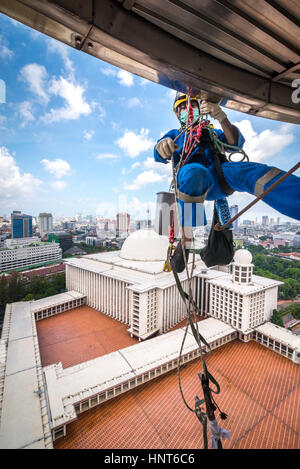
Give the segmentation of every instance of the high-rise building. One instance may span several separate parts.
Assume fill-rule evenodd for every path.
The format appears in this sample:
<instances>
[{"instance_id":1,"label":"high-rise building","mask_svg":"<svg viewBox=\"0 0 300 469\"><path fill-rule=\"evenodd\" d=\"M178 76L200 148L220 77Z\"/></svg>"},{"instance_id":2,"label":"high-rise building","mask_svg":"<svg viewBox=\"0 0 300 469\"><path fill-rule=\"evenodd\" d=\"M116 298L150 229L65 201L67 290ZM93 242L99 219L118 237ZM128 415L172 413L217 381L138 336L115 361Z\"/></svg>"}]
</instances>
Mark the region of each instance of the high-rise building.
<instances>
[{"instance_id":1,"label":"high-rise building","mask_svg":"<svg viewBox=\"0 0 300 469\"><path fill-rule=\"evenodd\" d=\"M51 242L59 243L60 247L64 253L65 252L73 246L72 236L71 234L66 232L60 231L61 232L56 232L48 233L48 241Z\"/></svg>"},{"instance_id":2,"label":"high-rise building","mask_svg":"<svg viewBox=\"0 0 300 469\"><path fill-rule=\"evenodd\" d=\"M53 229L53 218L51 213L40 213L39 216L39 230L41 237L45 234L46 234L52 231Z\"/></svg>"},{"instance_id":3,"label":"high-rise building","mask_svg":"<svg viewBox=\"0 0 300 469\"><path fill-rule=\"evenodd\" d=\"M127 213L118 213L116 217L117 221L116 228L117 235L118 234L122 232L128 232L129 228L130 220L130 215Z\"/></svg>"},{"instance_id":4,"label":"high-rise building","mask_svg":"<svg viewBox=\"0 0 300 469\"><path fill-rule=\"evenodd\" d=\"M13 239L18 238L23 238L32 237L32 216L21 213L21 211L14 211L11 215L12 237Z\"/></svg>"},{"instance_id":5,"label":"high-rise building","mask_svg":"<svg viewBox=\"0 0 300 469\"><path fill-rule=\"evenodd\" d=\"M267 225L269 224L269 220L268 216L262 216L262 225Z\"/></svg>"},{"instance_id":6,"label":"high-rise building","mask_svg":"<svg viewBox=\"0 0 300 469\"><path fill-rule=\"evenodd\" d=\"M231 218L238 214L238 205L234 205L230 207L230 210ZM233 223L233 229L238 229L238 219L236 219Z\"/></svg>"}]
</instances>

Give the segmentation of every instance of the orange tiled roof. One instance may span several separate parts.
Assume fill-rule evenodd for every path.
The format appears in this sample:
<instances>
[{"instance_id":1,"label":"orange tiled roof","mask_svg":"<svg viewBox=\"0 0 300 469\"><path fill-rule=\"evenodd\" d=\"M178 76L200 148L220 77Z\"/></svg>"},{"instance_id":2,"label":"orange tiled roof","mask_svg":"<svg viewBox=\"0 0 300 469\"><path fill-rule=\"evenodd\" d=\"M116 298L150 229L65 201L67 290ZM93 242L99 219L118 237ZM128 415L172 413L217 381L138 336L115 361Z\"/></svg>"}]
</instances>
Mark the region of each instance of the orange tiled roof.
<instances>
[{"instance_id":1,"label":"orange tiled roof","mask_svg":"<svg viewBox=\"0 0 300 469\"><path fill-rule=\"evenodd\" d=\"M127 330L129 327L87 306L82 306L37 322L37 329L42 366L46 366L53 363L62 362L64 368L72 366L137 343L137 339L131 338Z\"/></svg>"},{"instance_id":2,"label":"orange tiled roof","mask_svg":"<svg viewBox=\"0 0 300 469\"><path fill-rule=\"evenodd\" d=\"M224 449L261 449L300 448L299 435L299 402L300 394L299 367L290 361L254 342L244 343L237 340L217 349L207 356L208 368L221 385L221 394L214 396L220 408L228 414L228 419L222 422L216 413L219 424L231 432L231 439L223 442ZM98 448L113 449L198 449L203 447L202 434L202 427L195 415L186 408L180 396L176 371L163 376L112 400L79 415L78 420L68 425L66 437L56 440L54 448L61 449ZM197 373L201 368L200 361L195 361L182 368L182 383L185 397L192 408L195 394L201 395L201 388Z\"/></svg>"},{"instance_id":3,"label":"orange tiled roof","mask_svg":"<svg viewBox=\"0 0 300 469\"><path fill-rule=\"evenodd\" d=\"M220 425L231 431L231 439L223 442L223 448L245 449L264 448L300 448L299 435L300 431L299 424L300 380L298 365L254 342L244 343L237 340L217 349L207 356L206 360L209 370L221 384L221 394L215 396L218 406L229 415L227 421L221 421L215 413ZM195 449L202 448L202 428L197 418L185 406L181 398L178 385L177 373L173 371L86 412L79 415L76 421L68 425L66 437L56 440L55 448L156 449ZM60 361L67 367L137 342L128 335L127 327L88 307L81 307L41 321L37 322L39 340L43 366ZM201 395L201 388L197 373L201 368L200 360L195 360L182 368L182 384L185 396L190 406L193 406L195 394Z\"/></svg>"}]
</instances>

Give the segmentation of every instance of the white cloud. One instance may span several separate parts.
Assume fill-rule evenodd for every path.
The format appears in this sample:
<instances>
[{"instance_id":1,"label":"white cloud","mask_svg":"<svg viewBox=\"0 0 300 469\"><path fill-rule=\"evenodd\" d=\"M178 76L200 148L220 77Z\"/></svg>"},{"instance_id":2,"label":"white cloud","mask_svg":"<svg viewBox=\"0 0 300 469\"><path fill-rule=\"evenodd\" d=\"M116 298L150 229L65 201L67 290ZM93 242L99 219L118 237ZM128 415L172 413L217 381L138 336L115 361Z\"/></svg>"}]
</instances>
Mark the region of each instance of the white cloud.
<instances>
[{"instance_id":1,"label":"white cloud","mask_svg":"<svg viewBox=\"0 0 300 469\"><path fill-rule=\"evenodd\" d=\"M109 153L105 153L97 155L96 159L98 160L111 159L117 159L118 157L117 155Z\"/></svg>"},{"instance_id":2,"label":"white cloud","mask_svg":"<svg viewBox=\"0 0 300 469\"><path fill-rule=\"evenodd\" d=\"M291 130L291 126L283 125L277 130L266 129L259 133L254 130L250 121L246 119L239 122L234 123L241 131L246 141L243 148L248 155L251 161L259 162L280 152L286 146L293 142L294 136Z\"/></svg>"},{"instance_id":3,"label":"white cloud","mask_svg":"<svg viewBox=\"0 0 300 469\"><path fill-rule=\"evenodd\" d=\"M119 83L123 86L129 87L133 86L134 82L134 78L132 74L125 70L120 70L117 72L117 76L119 80Z\"/></svg>"},{"instance_id":4,"label":"white cloud","mask_svg":"<svg viewBox=\"0 0 300 469\"><path fill-rule=\"evenodd\" d=\"M134 97L130 99L129 99L127 103L127 106L130 108L134 108L143 106L142 105L142 104L139 98L135 97Z\"/></svg>"},{"instance_id":5,"label":"white cloud","mask_svg":"<svg viewBox=\"0 0 300 469\"><path fill-rule=\"evenodd\" d=\"M174 100L176 95L177 91L173 89L169 89L166 94L167 94L167 97Z\"/></svg>"},{"instance_id":6,"label":"white cloud","mask_svg":"<svg viewBox=\"0 0 300 469\"><path fill-rule=\"evenodd\" d=\"M61 57L63 61L66 70L73 76L74 71L74 67L73 63L70 59L69 56L69 52L70 48L67 45L52 38L49 38L47 41L48 50L53 53L58 53Z\"/></svg>"},{"instance_id":7,"label":"white cloud","mask_svg":"<svg viewBox=\"0 0 300 469\"><path fill-rule=\"evenodd\" d=\"M85 90L83 86L76 83L73 74L73 63L69 60L65 46L55 42L50 42L48 46L50 50L57 51L64 59L65 66L70 73L68 79L62 76L58 78L53 77L49 80L47 71L44 66L34 63L24 66L20 71L19 78L28 84L30 91L45 104L49 103L51 95L60 97L64 102L63 106L55 109L53 108L43 116L41 118L45 123L49 123L64 120L72 120L77 119L83 115L87 115L91 113L92 108L86 100L84 96ZM105 112L101 105L96 102L92 104L99 109L99 114L100 120L104 118Z\"/></svg>"},{"instance_id":8,"label":"white cloud","mask_svg":"<svg viewBox=\"0 0 300 469\"><path fill-rule=\"evenodd\" d=\"M114 76L118 78L119 82L122 86L130 87L134 85L134 75L129 72L125 70L119 69L120 70L116 69L105 67L107 68L101 68L100 71L106 76Z\"/></svg>"},{"instance_id":9,"label":"white cloud","mask_svg":"<svg viewBox=\"0 0 300 469\"><path fill-rule=\"evenodd\" d=\"M57 109L52 109L42 118L46 122L53 122L63 120L71 120L78 119L82 115L88 115L91 111L91 107L85 100L83 95L85 91L81 85L77 85L73 82L68 80L61 76L59 79L53 78L49 91L50 93L61 97L65 101L65 105Z\"/></svg>"},{"instance_id":10,"label":"white cloud","mask_svg":"<svg viewBox=\"0 0 300 469\"><path fill-rule=\"evenodd\" d=\"M112 130L117 131L119 131L120 128L120 126L121 128L120 123L112 121L111 124Z\"/></svg>"},{"instance_id":11,"label":"white cloud","mask_svg":"<svg viewBox=\"0 0 300 469\"><path fill-rule=\"evenodd\" d=\"M62 180L59 180L52 182L51 185L54 190L59 191L63 190L67 185L68 184L64 181Z\"/></svg>"},{"instance_id":12,"label":"white cloud","mask_svg":"<svg viewBox=\"0 0 300 469\"><path fill-rule=\"evenodd\" d=\"M141 77L140 80L140 84L141 86L145 86L150 83L152 82L147 79Z\"/></svg>"},{"instance_id":13,"label":"white cloud","mask_svg":"<svg viewBox=\"0 0 300 469\"><path fill-rule=\"evenodd\" d=\"M131 165L130 170L131 171L140 166L140 162L136 162Z\"/></svg>"},{"instance_id":14,"label":"white cloud","mask_svg":"<svg viewBox=\"0 0 300 469\"><path fill-rule=\"evenodd\" d=\"M126 212L130 213L132 219L146 219L147 215L147 210L150 209L150 217L153 218L155 214L156 206L155 202L142 202L139 198L135 197L128 198L126 194L120 194L118 200L118 212Z\"/></svg>"},{"instance_id":15,"label":"white cloud","mask_svg":"<svg viewBox=\"0 0 300 469\"><path fill-rule=\"evenodd\" d=\"M9 49L7 41L2 37L4 36L0 36L0 58L4 60L7 59L11 59L13 56L14 55L12 50Z\"/></svg>"},{"instance_id":16,"label":"white cloud","mask_svg":"<svg viewBox=\"0 0 300 469\"><path fill-rule=\"evenodd\" d=\"M159 163L154 160L154 158L148 157L143 163L143 167L147 169L148 170L155 170L155 171L168 176L172 176L172 167L171 163L167 164L165 164Z\"/></svg>"},{"instance_id":17,"label":"white cloud","mask_svg":"<svg viewBox=\"0 0 300 469\"><path fill-rule=\"evenodd\" d=\"M117 71L115 69L109 68L102 68L100 69L101 73L102 73L106 76L115 76L117 75Z\"/></svg>"},{"instance_id":18,"label":"white cloud","mask_svg":"<svg viewBox=\"0 0 300 469\"><path fill-rule=\"evenodd\" d=\"M0 129L3 129L4 127L3 123L4 124L6 120L6 116L0 114Z\"/></svg>"},{"instance_id":19,"label":"white cloud","mask_svg":"<svg viewBox=\"0 0 300 469\"><path fill-rule=\"evenodd\" d=\"M103 106L99 103L95 101L94 100L91 104L91 108L93 112L96 111L99 119L102 123L104 123L104 119L106 115L106 112Z\"/></svg>"},{"instance_id":20,"label":"white cloud","mask_svg":"<svg viewBox=\"0 0 300 469\"><path fill-rule=\"evenodd\" d=\"M23 128L29 121L33 121L34 119L32 105L29 101L25 101L21 103L19 108L19 112L23 121L21 125Z\"/></svg>"},{"instance_id":21,"label":"white cloud","mask_svg":"<svg viewBox=\"0 0 300 469\"><path fill-rule=\"evenodd\" d=\"M89 141L90 140L91 140L95 132L94 130L88 131L89 130L84 130L83 135L85 139Z\"/></svg>"},{"instance_id":22,"label":"white cloud","mask_svg":"<svg viewBox=\"0 0 300 469\"><path fill-rule=\"evenodd\" d=\"M146 151L154 147L155 143L153 139L149 135L149 129L141 129L140 134L137 134L132 131L126 130L123 135L115 142L129 157L134 158L138 156L141 152Z\"/></svg>"},{"instance_id":23,"label":"white cloud","mask_svg":"<svg viewBox=\"0 0 300 469\"><path fill-rule=\"evenodd\" d=\"M20 70L20 79L27 83L31 92L37 97L45 103L49 103L49 96L45 90L46 86L46 81L48 77L48 74L44 66L36 64L37 63L33 63L25 66Z\"/></svg>"},{"instance_id":24,"label":"white cloud","mask_svg":"<svg viewBox=\"0 0 300 469\"><path fill-rule=\"evenodd\" d=\"M26 197L30 197L34 195L35 191L39 189L42 183L42 181L36 178L30 173L26 173L22 174L19 167L18 167L14 158L9 153L6 147L0 147L0 199L20 199Z\"/></svg>"},{"instance_id":25,"label":"white cloud","mask_svg":"<svg viewBox=\"0 0 300 469\"><path fill-rule=\"evenodd\" d=\"M118 211L119 211L117 206L114 203L110 202L101 202L97 204L95 211L97 214L101 214L104 218L111 218L115 216Z\"/></svg>"},{"instance_id":26,"label":"white cloud","mask_svg":"<svg viewBox=\"0 0 300 469\"><path fill-rule=\"evenodd\" d=\"M145 170L137 176L135 180L130 184L125 184L124 188L127 190L137 190L145 186L146 184L160 182L166 182L170 184L172 177L172 169L170 164L160 164L154 161L154 158L149 157L142 163L138 162L133 164L128 172L129 173L135 168L141 165Z\"/></svg>"},{"instance_id":27,"label":"white cloud","mask_svg":"<svg viewBox=\"0 0 300 469\"><path fill-rule=\"evenodd\" d=\"M44 165L44 169L54 175L55 178L59 179L69 174L71 170L71 168L68 162L60 158L56 158L58 159L51 161L47 159L40 160L42 161L40 162Z\"/></svg>"},{"instance_id":28,"label":"white cloud","mask_svg":"<svg viewBox=\"0 0 300 469\"><path fill-rule=\"evenodd\" d=\"M128 174L132 172L135 169L140 166L141 166L141 163L140 162L136 162L132 164L128 170L126 168L122 168L122 175Z\"/></svg>"},{"instance_id":29,"label":"white cloud","mask_svg":"<svg viewBox=\"0 0 300 469\"><path fill-rule=\"evenodd\" d=\"M152 170L148 171L144 171L144 172L139 174L132 184L127 184L123 187L127 190L138 190L143 187L150 183L162 182L164 180L164 176Z\"/></svg>"}]
</instances>

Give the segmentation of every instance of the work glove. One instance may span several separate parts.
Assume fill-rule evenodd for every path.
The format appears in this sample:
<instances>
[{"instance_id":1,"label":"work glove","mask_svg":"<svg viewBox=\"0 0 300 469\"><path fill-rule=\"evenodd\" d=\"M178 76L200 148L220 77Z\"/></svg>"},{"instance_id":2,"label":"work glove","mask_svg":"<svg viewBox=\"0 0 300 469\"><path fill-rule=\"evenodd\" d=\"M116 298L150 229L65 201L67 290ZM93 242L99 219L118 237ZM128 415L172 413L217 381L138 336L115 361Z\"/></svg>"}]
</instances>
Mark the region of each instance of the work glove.
<instances>
[{"instance_id":1,"label":"work glove","mask_svg":"<svg viewBox=\"0 0 300 469\"><path fill-rule=\"evenodd\" d=\"M177 150L179 147L170 137L166 137L158 142L155 147L160 156L164 159L168 159L171 157L175 150Z\"/></svg>"},{"instance_id":2,"label":"work glove","mask_svg":"<svg viewBox=\"0 0 300 469\"><path fill-rule=\"evenodd\" d=\"M220 122L222 122L227 116L226 114L221 108L218 104L209 102L208 102L204 100L200 102L200 114L209 114L212 118L216 119Z\"/></svg>"}]
</instances>

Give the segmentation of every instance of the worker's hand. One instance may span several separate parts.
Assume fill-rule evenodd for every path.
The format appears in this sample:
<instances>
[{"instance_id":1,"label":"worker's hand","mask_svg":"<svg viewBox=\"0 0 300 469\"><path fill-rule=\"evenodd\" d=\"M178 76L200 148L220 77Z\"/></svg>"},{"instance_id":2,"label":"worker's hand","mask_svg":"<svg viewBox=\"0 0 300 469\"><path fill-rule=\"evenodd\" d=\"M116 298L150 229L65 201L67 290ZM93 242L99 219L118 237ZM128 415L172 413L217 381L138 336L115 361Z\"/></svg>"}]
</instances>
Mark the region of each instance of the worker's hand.
<instances>
[{"instance_id":1,"label":"worker's hand","mask_svg":"<svg viewBox=\"0 0 300 469\"><path fill-rule=\"evenodd\" d=\"M218 104L209 102L208 102L204 100L200 102L200 114L209 114L212 118L216 119L220 122L222 122L227 116L225 113Z\"/></svg>"},{"instance_id":2,"label":"worker's hand","mask_svg":"<svg viewBox=\"0 0 300 469\"><path fill-rule=\"evenodd\" d=\"M175 150L176 150L180 147L169 137L166 137L158 142L155 147L160 156L164 159L168 159L171 157Z\"/></svg>"}]
</instances>

